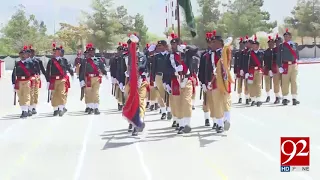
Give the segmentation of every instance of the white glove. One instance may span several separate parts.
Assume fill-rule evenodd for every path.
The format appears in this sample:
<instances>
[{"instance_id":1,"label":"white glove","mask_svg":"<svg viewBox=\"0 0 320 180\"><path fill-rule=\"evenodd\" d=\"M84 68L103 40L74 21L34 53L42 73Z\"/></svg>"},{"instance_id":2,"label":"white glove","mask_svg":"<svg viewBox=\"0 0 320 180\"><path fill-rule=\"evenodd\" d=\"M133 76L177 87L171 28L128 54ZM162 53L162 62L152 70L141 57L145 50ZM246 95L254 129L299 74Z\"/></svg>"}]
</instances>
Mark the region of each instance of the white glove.
<instances>
[{"instance_id":1,"label":"white glove","mask_svg":"<svg viewBox=\"0 0 320 180\"><path fill-rule=\"evenodd\" d=\"M85 85L85 81L83 80L81 81L80 82L80 88L84 87Z\"/></svg>"},{"instance_id":2,"label":"white glove","mask_svg":"<svg viewBox=\"0 0 320 180\"><path fill-rule=\"evenodd\" d=\"M129 77L129 74L126 70L125 75L127 77Z\"/></svg>"},{"instance_id":3,"label":"white glove","mask_svg":"<svg viewBox=\"0 0 320 180\"><path fill-rule=\"evenodd\" d=\"M244 76L244 71L242 70L240 70L240 76Z\"/></svg>"},{"instance_id":4,"label":"white glove","mask_svg":"<svg viewBox=\"0 0 320 180\"><path fill-rule=\"evenodd\" d=\"M164 87L166 87L166 91L170 94L171 94L171 88L168 84Z\"/></svg>"},{"instance_id":5,"label":"white glove","mask_svg":"<svg viewBox=\"0 0 320 180\"><path fill-rule=\"evenodd\" d=\"M111 77L111 82L113 85L116 84L115 78Z\"/></svg>"},{"instance_id":6,"label":"white glove","mask_svg":"<svg viewBox=\"0 0 320 180\"><path fill-rule=\"evenodd\" d=\"M216 67L213 71L213 74L216 75L217 75L216 71Z\"/></svg>"},{"instance_id":7,"label":"white glove","mask_svg":"<svg viewBox=\"0 0 320 180\"><path fill-rule=\"evenodd\" d=\"M50 83L50 82L47 82L47 88L49 91Z\"/></svg>"},{"instance_id":8,"label":"white glove","mask_svg":"<svg viewBox=\"0 0 320 180\"><path fill-rule=\"evenodd\" d=\"M270 69L269 72L270 73L268 73L270 77L273 77L273 73Z\"/></svg>"},{"instance_id":9,"label":"white glove","mask_svg":"<svg viewBox=\"0 0 320 180\"><path fill-rule=\"evenodd\" d=\"M238 78L236 74L234 74L234 79L237 79Z\"/></svg>"},{"instance_id":10,"label":"white glove","mask_svg":"<svg viewBox=\"0 0 320 180\"><path fill-rule=\"evenodd\" d=\"M187 77L186 79L185 77L181 83L180 82L180 87L183 88L185 88L188 81Z\"/></svg>"},{"instance_id":11,"label":"white glove","mask_svg":"<svg viewBox=\"0 0 320 180\"><path fill-rule=\"evenodd\" d=\"M207 88L209 90L213 89L212 88L212 86L211 82L209 82Z\"/></svg>"},{"instance_id":12,"label":"white glove","mask_svg":"<svg viewBox=\"0 0 320 180\"><path fill-rule=\"evenodd\" d=\"M249 75L249 73L246 73L245 75L245 79L248 79Z\"/></svg>"},{"instance_id":13,"label":"white glove","mask_svg":"<svg viewBox=\"0 0 320 180\"><path fill-rule=\"evenodd\" d=\"M142 83L142 79L139 78L138 81L138 87L140 88Z\"/></svg>"},{"instance_id":14,"label":"white glove","mask_svg":"<svg viewBox=\"0 0 320 180\"><path fill-rule=\"evenodd\" d=\"M119 84L119 82L115 77L115 84Z\"/></svg>"},{"instance_id":15,"label":"white glove","mask_svg":"<svg viewBox=\"0 0 320 180\"><path fill-rule=\"evenodd\" d=\"M175 68L176 72L180 72L183 71L183 67L184 66L180 65Z\"/></svg>"},{"instance_id":16,"label":"white glove","mask_svg":"<svg viewBox=\"0 0 320 180\"><path fill-rule=\"evenodd\" d=\"M205 84L202 84L202 89L205 93L207 90L207 88Z\"/></svg>"},{"instance_id":17,"label":"white glove","mask_svg":"<svg viewBox=\"0 0 320 180\"><path fill-rule=\"evenodd\" d=\"M152 87L156 88L157 86L156 82L152 83L155 85Z\"/></svg>"},{"instance_id":18,"label":"white glove","mask_svg":"<svg viewBox=\"0 0 320 180\"><path fill-rule=\"evenodd\" d=\"M121 84L120 82L119 87L122 92L124 92L124 87L122 83Z\"/></svg>"},{"instance_id":19,"label":"white glove","mask_svg":"<svg viewBox=\"0 0 320 180\"><path fill-rule=\"evenodd\" d=\"M281 74L285 71L284 70L281 66L279 69L279 73Z\"/></svg>"},{"instance_id":20,"label":"white glove","mask_svg":"<svg viewBox=\"0 0 320 180\"><path fill-rule=\"evenodd\" d=\"M15 85L14 83L13 86L13 92L16 92Z\"/></svg>"}]
</instances>

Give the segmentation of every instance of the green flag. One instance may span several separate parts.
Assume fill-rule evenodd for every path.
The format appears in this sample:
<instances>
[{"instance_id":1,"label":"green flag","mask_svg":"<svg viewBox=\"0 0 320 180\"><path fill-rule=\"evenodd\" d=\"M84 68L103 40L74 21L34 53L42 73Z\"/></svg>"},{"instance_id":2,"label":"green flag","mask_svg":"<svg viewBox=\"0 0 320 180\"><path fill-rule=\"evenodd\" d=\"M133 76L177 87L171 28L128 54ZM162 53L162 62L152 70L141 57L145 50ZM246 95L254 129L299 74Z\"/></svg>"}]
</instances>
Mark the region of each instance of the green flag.
<instances>
[{"instance_id":1,"label":"green flag","mask_svg":"<svg viewBox=\"0 0 320 180\"><path fill-rule=\"evenodd\" d=\"M182 10L183 8L185 18L186 18L187 25L190 30L192 37L195 37L196 35L195 19L193 14L192 9L191 0L178 0L178 4L181 8Z\"/></svg>"}]
</instances>

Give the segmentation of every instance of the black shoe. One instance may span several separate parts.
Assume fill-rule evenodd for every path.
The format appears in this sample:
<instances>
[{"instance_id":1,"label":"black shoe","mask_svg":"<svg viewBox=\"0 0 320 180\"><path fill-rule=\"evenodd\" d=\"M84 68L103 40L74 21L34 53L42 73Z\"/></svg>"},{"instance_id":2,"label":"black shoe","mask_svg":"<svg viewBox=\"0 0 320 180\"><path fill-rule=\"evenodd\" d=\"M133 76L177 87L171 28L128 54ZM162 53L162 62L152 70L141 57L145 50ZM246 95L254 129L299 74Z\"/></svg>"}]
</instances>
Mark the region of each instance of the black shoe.
<instances>
[{"instance_id":1,"label":"black shoe","mask_svg":"<svg viewBox=\"0 0 320 180\"><path fill-rule=\"evenodd\" d=\"M150 104L150 102L147 102L146 104L146 108L149 108Z\"/></svg>"},{"instance_id":2,"label":"black shoe","mask_svg":"<svg viewBox=\"0 0 320 180\"><path fill-rule=\"evenodd\" d=\"M95 116L96 115L100 115L100 112L98 108L95 108L94 111Z\"/></svg>"},{"instance_id":3,"label":"black shoe","mask_svg":"<svg viewBox=\"0 0 320 180\"><path fill-rule=\"evenodd\" d=\"M289 100L285 99L284 99L282 100L282 104L286 106L287 104L288 106Z\"/></svg>"},{"instance_id":4,"label":"black shoe","mask_svg":"<svg viewBox=\"0 0 320 180\"><path fill-rule=\"evenodd\" d=\"M279 104L280 102L280 98L278 97L276 97L276 99L274 103L275 104Z\"/></svg>"},{"instance_id":5,"label":"black shoe","mask_svg":"<svg viewBox=\"0 0 320 180\"><path fill-rule=\"evenodd\" d=\"M53 113L53 116L58 116L59 114L59 110L55 110Z\"/></svg>"},{"instance_id":6,"label":"black shoe","mask_svg":"<svg viewBox=\"0 0 320 180\"><path fill-rule=\"evenodd\" d=\"M153 111L155 107L155 105L150 105L149 109L151 110L149 111Z\"/></svg>"},{"instance_id":7,"label":"black shoe","mask_svg":"<svg viewBox=\"0 0 320 180\"><path fill-rule=\"evenodd\" d=\"M118 103L118 110L121 111L123 106Z\"/></svg>"},{"instance_id":8,"label":"black shoe","mask_svg":"<svg viewBox=\"0 0 320 180\"><path fill-rule=\"evenodd\" d=\"M28 111L28 116L31 117L33 115L31 110Z\"/></svg>"},{"instance_id":9,"label":"black shoe","mask_svg":"<svg viewBox=\"0 0 320 180\"><path fill-rule=\"evenodd\" d=\"M250 103L249 99L246 99L246 105L249 105Z\"/></svg>"},{"instance_id":10,"label":"black shoe","mask_svg":"<svg viewBox=\"0 0 320 180\"><path fill-rule=\"evenodd\" d=\"M26 111L22 111L21 115L20 116L21 119L24 119L28 117L28 112Z\"/></svg>"},{"instance_id":11,"label":"black shoe","mask_svg":"<svg viewBox=\"0 0 320 180\"><path fill-rule=\"evenodd\" d=\"M175 121L174 120L171 127L177 127L177 122Z\"/></svg>"},{"instance_id":12,"label":"black shoe","mask_svg":"<svg viewBox=\"0 0 320 180\"><path fill-rule=\"evenodd\" d=\"M192 106L192 110L195 110L195 106L193 104Z\"/></svg>"},{"instance_id":13,"label":"black shoe","mask_svg":"<svg viewBox=\"0 0 320 180\"><path fill-rule=\"evenodd\" d=\"M242 98L239 98L238 103L241 104L242 102Z\"/></svg>"},{"instance_id":14,"label":"black shoe","mask_svg":"<svg viewBox=\"0 0 320 180\"><path fill-rule=\"evenodd\" d=\"M263 104L261 103L263 102L259 101L256 103L257 107L259 107Z\"/></svg>"},{"instance_id":15,"label":"black shoe","mask_svg":"<svg viewBox=\"0 0 320 180\"><path fill-rule=\"evenodd\" d=\"M128 131L128 132L132 132L133 125L131 124L129 124Z\"/></svg>"},{"instance_id":16,"label":"black shoe","mask_svg":"<svg viewBox=\"0 0 320 180\"><path fill-rule=\"evenodd\" d=\"M158 103L155 103L155 110L158 110L160 107Z\"/></svg>"},{"instance_id":17,"label":"black shoe","mask_svg":"<svg viewBox=\"0 0 320 180\"><path fill-rule=\"evenodd\" d=\"M184 128L185 127L179 127L177 134L184 134L184 130L183 132Z\"/></svg>"},{"instance_id":18,"label":"black shoe","mask_svg":"<svg viewBox=\"0 0 320 180\"><path fill-rule=\"evenodd\" d=\"M63 108L63 110L59 110L59 116L62 117L65 113L66 112Z\"/></svg>"},{"instance_id":19,"label":"black shoe","mask_svg":"<svg viewBox=\"0 0 320 180\"><path fill-rule=\"evenodd\" d=\"M179 130L180 128L179 123L177 123L175 130Z\"/></svg>"},{"instance_id":20,"label":"black shoe","mask_svg":"<svg viewBox=\"0 0 320 180\"><path fill-rule=\"evenodd\" d=\"M172 113L171 112L167 112L167 120L171 120L172 118Z\"/></svg>"},{"instance_id":21,"label":"black shoe","mask_svg":"<svg viewBox=\"0 0 320 180\"><path fill-rule=\"evenodd\" d=\"M88 113L90 109L88 106L85 110L85 113Z\"/></svg>"},{"instance_id":22,"label":"black shoe","mask_svg":"<svg viewBox=\"0 0 320 180\"><path fill-rule=\"evenodd\" d=\"M91 107L88 112L88 114L93 114L94 111Z\"/></svg>"},{"instance_id":23,"label":"black shoe","mask_svg":"<svg viewBox=\"0 0 320 180\"><path fill-rule=\"evenodd\" d=\"M253 101L251 100L253 99L249 98L249 103Z\"/></svg>"},{"instance_id":24,"label":"black shoe","mask_svg":"<svg viewBox=\"0 0 320 180\"><path fill-rule=\"evenodd\" d=\"M206 119L205 122L205 126L211 126L210 123L209 119Z\"/></svg>"},{"instance_id":25,"label":"black shoe","mask_svg":"<svg viewBox=\"0 0 320 180\"><path fill-rule=\"evenodd\" d=\"M166 113L162 113L161 120L165 120L167 118L167 114Z\"/></svg>"},{"instance_id":26,"label":"black shoe","mask_svg":"<svg viewBox=\"0 0 320 180\"><path fill-rule=\"evenodd\" d=\"M224 132L224 128L222 126L218 126L217 129L217 133L223 133Z\"/></svg>"},{"instance_id":27,"label":"black shoe","mask_svg":"<svg viewBox=\"0 0 320 180\"><path fill-rule=\"evenodd\" d=\"M256 104L255 100L254 102L253 100L251 103L251 106L255 106Z\"/></svg>"},{"instance_id":28,"label":"black shoe","mask_svg":"<svg viewBox=\"0 0 320 180\"><path fill-rule=\"evenodd\" d=\"M215 122L212 127L213 130L216 130L218 126L217 122L216 124Z\"/></svg>"},{"instance_id":29,"label":"black shoe","mask_svg":"<svg viewBox=\"0 0 320 180\"><path fill-rule=\"evenodd\" d=\"M66 112L68 111L64 106L63 110Z\"/></svg>"},{"instance_id":30,"label":"black shoe","mask_svg":"<svg viewBox=\"0 0 320 180\"><path fill-rule=\"evenodd\" d=\"M32 114L35 114L33 115L37 114L37 112L35 108L32 109Z\"/></svg>"},{"instance_id":31,"label":"black shoe","mask_svg":"<svg viewBox=\"0 0 320 180\"><path fill-rule=\"evenodd\" d=\"M266 101L266 102L270 102L270 96L267 96Z\"/></svg>"},{"instance_id":32,"label":"black shoe","mask_svg":"<svg viewBox=\"0 0 320 180\"><path fill-rule=\"evenodd\" d=\"M132 132L132 136L138 136L138 132L136 128L134 128Z\"/></svg>"},{"instance_id":33,"label":"black shoe","mask_svg":"<svg viewBox=\"0 0 320 180\"><path fill-rule=\"evenodd\" d=\"M224 124L224 130L227 131L229 130L231 125L229 121L225 121Z\"/></svg>"},{"instance_id":34,"label":"black shoe","mask_svg":"<svg viewBox=\"0 0 320 180\"><path fill-rule=\"evenodd\" d=\"M295 105L301 104L299 103L301 102L296 99L291 100L294 101L292 102L294 106Z\"/></svg>"},{"instance_id":35,"label":"black shoe","mask_svg":"<svg viewBox=\"0 0 320 180\"><path fill-rule=\"evenodd\" d=\"M192 129L191 128L189 125L186 125L183 130L184 133L190 133Z\"/></svg>"},{"instance_id":36,"label":"black shoe","mask_svg":"<svg viewBox=\"0 0 320 180\"><path fill-rule=\"evenodd\" d=\"M162 114L162 110L160 108L159 114Z\"/></svg>"}]
</instances>

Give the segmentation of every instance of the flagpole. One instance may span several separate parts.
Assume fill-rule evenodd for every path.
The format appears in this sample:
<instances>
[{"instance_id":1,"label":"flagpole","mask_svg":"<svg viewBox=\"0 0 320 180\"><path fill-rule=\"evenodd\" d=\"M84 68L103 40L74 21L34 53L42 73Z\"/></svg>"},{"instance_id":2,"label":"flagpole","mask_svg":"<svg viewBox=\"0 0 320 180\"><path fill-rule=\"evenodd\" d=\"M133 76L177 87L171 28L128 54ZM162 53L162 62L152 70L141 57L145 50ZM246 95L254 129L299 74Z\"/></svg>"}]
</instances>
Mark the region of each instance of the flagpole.
<instances>
[{"instance_id":1,"label":"flagpole","mask_svg":"<svg viewBox=\"0 0 320 180\"><path fill-rule=\"evenodd\" d=\"M178 37L181 38L181 34L180 19L180 9L179 5L178 0L176 0L177 7L177 11L176 15L177 17L177 23L178 33Z\"/></svg>"}]
</instances>

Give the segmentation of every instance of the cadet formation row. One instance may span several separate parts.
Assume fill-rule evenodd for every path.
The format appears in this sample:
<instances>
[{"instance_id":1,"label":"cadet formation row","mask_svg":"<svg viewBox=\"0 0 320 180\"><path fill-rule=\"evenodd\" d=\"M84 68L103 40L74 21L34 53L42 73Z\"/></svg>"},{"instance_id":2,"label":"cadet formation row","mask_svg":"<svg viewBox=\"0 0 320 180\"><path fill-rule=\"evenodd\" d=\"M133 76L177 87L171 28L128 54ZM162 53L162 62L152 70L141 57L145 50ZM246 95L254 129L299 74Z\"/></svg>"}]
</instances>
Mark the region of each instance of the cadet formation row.
<instances>
[{"instance_id":1,"label":"cadet formation row","mask_svg":"<svg viewBox=\"0 0 320 180\"><path fill-rule=\"evenodd\" d=\"M160 106L161 119L172 120L172 127L177 129L178 134L188 133L192 130L190 124L195 101L196 85L201 87L200 97L203 101L203 107L205 126L211 126L210 119L212 120L212 129L220 133L230 129L231 90L231 84L236 83L235 90L239 95L239 103L242 103L242 94L244 89L246 104L260 107L262 103L261 99L262 83L264 78L267 94L267 102L270 101L270 90L273 89L276 97L275 104L280 103L280 88L282 92L282 105L290 103L289 96L289 86L291 85L292 102L294 106L300 103L297 99L297 58L295 45L291 40L291 33L287 31L283 36L284 42L278 36L274 39L270 36L268 42L269 48L263 52L259 48L259 43L256 38L250 38L240 39L240 49L235 53L234 62L234 77L230 74L232 56L230 48L232 38L225 41L214 31L206 34L206 40L208 47L199 57L198 48L183 44L181 39L175 35L171 34L170 49L166 40L160 40L154 45L147 46L144 52L136 52L138 59L138 85L140 117L143 121L147 107L151 110L157 110ZM53 57L49 60L45 69L41 60L34 57L34 50L26 45L20 53L21 60L16 63L12 76L12 82L15 94L17 94L22 112L21 119L37 113L36 108L38 101L38 93L41 86L40 73L46 77L48 92L48 102L51 102L54 116L63 116L67 111L66 106L68 91L70 87L70 81L67 71L73 79L74 71L72 67L63 56L63 48L53 44ZM86 108L85 112L89 114L99 114L99 90L103 75L107 76L105 60L95 57L95 49L93 44L88 44L83 59L79 55L75 61L75 71L80 81L81 93L80 99L85 99ZM126 102L129 92L131 58L129 51L130 39L125 43L119 43L115 57L110 60L110 72L112 84L112 95L117 99L119 112L121 111ZM130 122L128 130L134 136L138 135L139 129Z\"/></svg>"}]
</instances>

